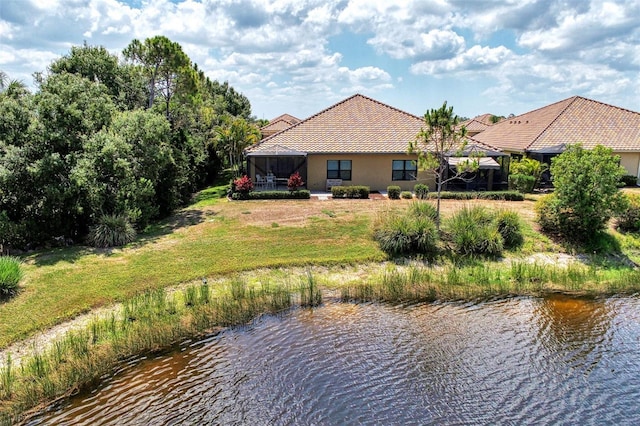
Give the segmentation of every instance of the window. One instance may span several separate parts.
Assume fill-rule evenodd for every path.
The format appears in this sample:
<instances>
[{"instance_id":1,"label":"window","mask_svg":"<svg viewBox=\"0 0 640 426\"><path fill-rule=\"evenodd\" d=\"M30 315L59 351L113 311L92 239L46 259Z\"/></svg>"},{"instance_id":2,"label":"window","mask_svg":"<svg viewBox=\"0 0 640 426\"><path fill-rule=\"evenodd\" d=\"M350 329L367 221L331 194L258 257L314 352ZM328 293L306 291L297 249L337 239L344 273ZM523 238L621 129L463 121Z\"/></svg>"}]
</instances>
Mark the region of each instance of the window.
<instances>
[{"instance_id":1,"label":"window","mask_svg":"<svg viewBox=\"0 0 640 426\"><path fill-rule=\"evenodd\" d=\"M327 179L341 179L345 181L350 181L351 179L352 164L351 160L327 160Z\"/></svg>"},{"instance_id":2,"label":"window","mask_svg":"<svg viewBox=\"0 0 640 426\"><path fill-rule=\"evenodd\" d=\"M392 181L399 181L403 180L407 181L412 180L417 180L417 163L413 160L393 160L392 165Z\"/></svg>"}]
</instances>

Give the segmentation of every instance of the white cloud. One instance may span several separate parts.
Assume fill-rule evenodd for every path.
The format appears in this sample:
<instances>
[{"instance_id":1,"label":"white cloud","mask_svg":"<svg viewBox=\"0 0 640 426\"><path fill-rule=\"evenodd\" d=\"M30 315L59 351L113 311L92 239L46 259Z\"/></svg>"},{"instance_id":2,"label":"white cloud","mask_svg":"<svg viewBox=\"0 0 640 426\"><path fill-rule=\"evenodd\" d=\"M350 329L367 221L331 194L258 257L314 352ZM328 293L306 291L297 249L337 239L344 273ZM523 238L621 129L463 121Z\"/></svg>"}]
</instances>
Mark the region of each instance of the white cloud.
<instances>
[{"instance_id":1,"label":"white cloud","mask_svg":"<svg viewBox=\"0 0 640 426\"><path fill-rule=\"evenodd\" d=\"M68 52L71 46L83 44L102 45L117 54L134 38L142 39L161 34L181 44L191 59L211 78L227 81L264 109L287 103L304 109L320 102L323 106L355 91L384 94L386 90L402 88L407 94L420 91L407 88L415 83L425 87L442 84L432 82L434 76L450 82L474 80L478 93L492 93L491 97L477 101L522 104L576 94L605 98L632 109L640 109L640 28L637 24L640 2L636 0L490 0L481 2L462 0L410 0L399 2L375 0L131 0L0 0L0 69L30 85L32 72L44 71L53 59ZM350 34L357 34L357 44L349 45L343 41ZM335 48L331 41L337 35L342 36L342 44ZM460 104L470 102L467 93L460 93ZM457 93L459 85L452 83L451 92Z\"/></svg>"},{"instance_id":2,"label":"white cloud","mask_svg":"<svg viewBox=\"0 0 640 426\"><path fill-rule=\"evenodd\" d=\"M502 46L496 48L484 47L478 45L474 45L468 50L453 58L441 60L420 62L411 67L411 71L416 74L438 75L459 72L473 71L479 73L486 69L494 68L510 57L512 54L510 50Z\"/></svg>"}]
</instances>

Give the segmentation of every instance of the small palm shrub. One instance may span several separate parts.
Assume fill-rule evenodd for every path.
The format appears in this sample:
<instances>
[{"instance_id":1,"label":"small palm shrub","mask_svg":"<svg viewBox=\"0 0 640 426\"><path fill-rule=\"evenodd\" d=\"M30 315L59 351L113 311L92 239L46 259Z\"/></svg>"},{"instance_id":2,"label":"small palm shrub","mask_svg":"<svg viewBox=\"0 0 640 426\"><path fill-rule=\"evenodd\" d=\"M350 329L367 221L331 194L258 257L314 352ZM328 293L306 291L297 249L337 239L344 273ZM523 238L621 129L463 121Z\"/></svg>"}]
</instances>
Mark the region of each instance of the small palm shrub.
<instances>
[{"instance_id":1,"label":"small palm shrub","mask_svg":"<svg viewBox=\"0 0 640 426\"><path fill-rule=\"evenodd\" d=\"M453 251L458 254L465 255L478 255L497 256L501 254L504 247L503 239L497 227L492 214L487 210L481 207L477 206L471 208L465 207L444 221L444 236L450 244Z\"/></svg>"},{"instance_id":2,"label":"small palm shrub","mask_svg":"<svg viewBox=\"0 0 640 426\"><path fill-rule=\"evenodd\" d=\"M387 192L389 200L390 199L400 199L401 190L400 186L392 185L387 187Z\"/></svg>"},{"instance_id":3,"label":"small palm shrub","mask_svg":"<svg viewBox=\"0 0 640 426\"><path fill-rule=\"evenodd\" d=\"M17 291L18 285L23 276L23 273L20 260L17 258L10 256L0 256L0 296L11 295Z\"/></svg>"},{"instance_id":4,"label":"small palm shrub","mask_svg":"<svg viewBox=\"0 0 640 426\"><path fill-rule=\"evenodd\" d=\"M523 242L522 221L518 213L508 210L503 210L496 213L495 221L498 231L502 237L505 248L512 248L521 246Z\"/></svg>"},{"instance_id":5,"label":"small palm shrub","mask_svg":"<svg viewBox=\"0 0 640 426\"><path fill-rule=\"evenodd\" d=\"M413 197L412 193L409 191L402 191L400 195L402 199L412 199Z\"/></svg>"},{"instance_id":6,"label":"small palm shrub","mask_svg":"<svg viewBox=\"0 0 640 426\"><path fill-rule=\"evenodd\" d=\"M434 221L427 217L421 217L408 214L389 214L377 222L374 232L374 238L379 244L381 249L385 252L392 255L422 253L424 254L435 253L437 249L438 234Z\"/></svg>"},{"instance_id":7,"label":"small palm shrub","mask_svg":"<svg viewBox=\"0 0 640 426\"><path fill-rule=\"evenodd\" d=\"M429 191L429 187L425 184L423 184L419 183L414 186L414 192L416 196L416 198L420 199L424 199L428 198Z\"/></svg>"},{"instance_id":8,"label":"small palm shrub","mask_svg":"<svg viewBox=\"0 0 640 426\"><path fill-rule=\"evenodd\" d=\"M125 215L103 215L99 218L98 223L91 228L88 237L89 244L95 247L103 248L121 246L132 242L136 237L136 232L133 226Z\"/></svg>"},{"instance_id":9,"label":"small palm shrub","mask_svg":"<svg viewBox=\"0 0 640 426\"><path fill-rule=\"evenodd\" d=\"M640 231L640 195L636 194L626 194L627 201L627 206L616 218L616 225L619 230L629 232L636 232Z\"/></svg>"}]
</instances>

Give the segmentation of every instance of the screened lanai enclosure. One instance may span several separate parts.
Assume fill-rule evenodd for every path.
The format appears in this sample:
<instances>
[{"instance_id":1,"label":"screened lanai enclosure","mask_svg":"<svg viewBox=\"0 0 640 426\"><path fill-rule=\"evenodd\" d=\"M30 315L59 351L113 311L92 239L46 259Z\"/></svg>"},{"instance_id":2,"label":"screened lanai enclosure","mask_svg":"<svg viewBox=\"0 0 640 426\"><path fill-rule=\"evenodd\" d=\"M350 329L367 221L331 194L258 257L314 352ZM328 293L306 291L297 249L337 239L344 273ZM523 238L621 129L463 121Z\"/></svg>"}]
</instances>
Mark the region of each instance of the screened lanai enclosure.
<instances>
[{"instance_id":1,"label":"screened lanai enclosure","mask_svg":"<svg viewBox=\"0 0 640 426\"><path fill-rule=\"evenodd\" d=\"M275 176L277 186L286 186L288 178L297 171L305 183L307 179L307 153L288 148L280 145L276 145L257 149L246 154L247 162L247 170L249 175L254 181L258 181L258 177L263 177L271 175Z\"/></svg>"}]
</instances>

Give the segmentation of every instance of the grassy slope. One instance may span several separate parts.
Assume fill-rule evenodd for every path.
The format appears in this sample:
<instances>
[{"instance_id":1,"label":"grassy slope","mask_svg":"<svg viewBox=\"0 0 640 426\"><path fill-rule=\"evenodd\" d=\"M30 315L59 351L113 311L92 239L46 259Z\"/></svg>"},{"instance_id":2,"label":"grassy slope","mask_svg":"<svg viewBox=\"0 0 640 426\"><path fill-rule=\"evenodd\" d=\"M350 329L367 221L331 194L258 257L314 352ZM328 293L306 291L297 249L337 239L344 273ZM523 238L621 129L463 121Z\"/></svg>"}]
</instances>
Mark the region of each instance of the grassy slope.
<instances>
[{"instance_id":1,"label":"grassy slope","mask_svg":"<svg viewBox=\"0 0 640 426\"><path fill-rule=\"evenodd\" d=\"M369 236L369 218L365 215L353 220L335 220L328 216L312 218L305 226L276 226L274 221L265 226L242 222L243 216L250 217L251 202L240 203L243 211L238 218L222 216L228 213L233 214L240 206L222 201L212 207L182 211L183 216L195 212L204 212L198 223L180 227L171 223L130 247L109 252L83 248L69 248L32 255L25 259L25 278L21 284L22 291L18 296L0 305L0 347L95 307L111 303L150 288L166 287L207 277L266 267L327 263L344 263L383 260L384 256Z\"/></svg>"}]
</instances>

